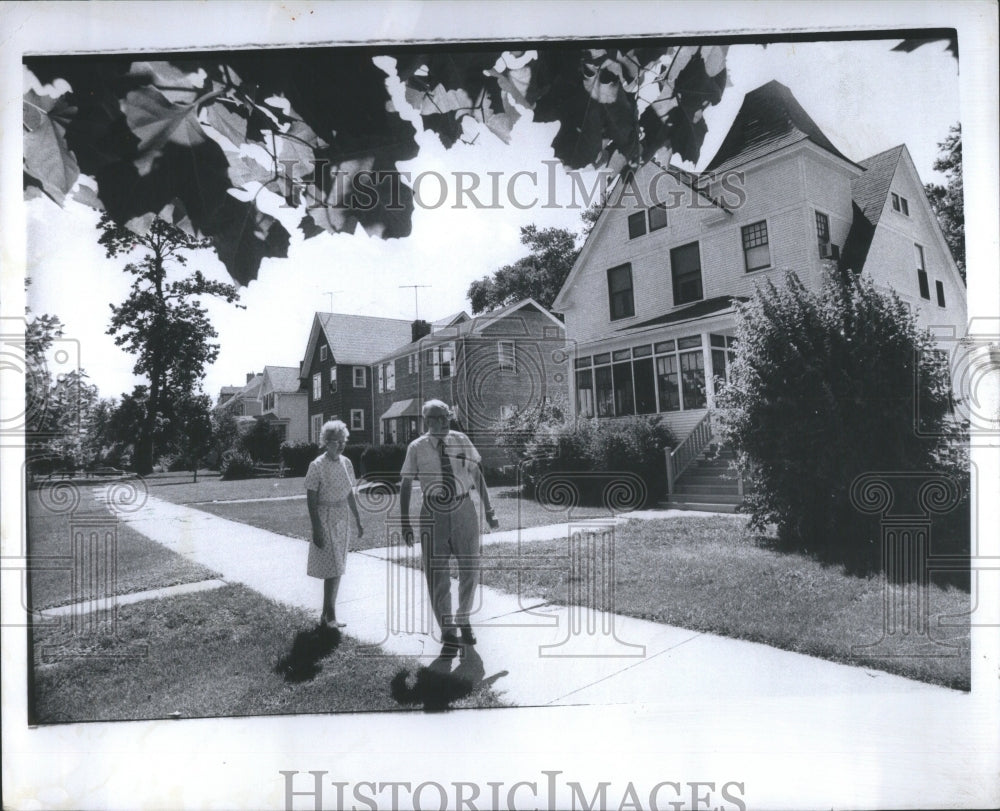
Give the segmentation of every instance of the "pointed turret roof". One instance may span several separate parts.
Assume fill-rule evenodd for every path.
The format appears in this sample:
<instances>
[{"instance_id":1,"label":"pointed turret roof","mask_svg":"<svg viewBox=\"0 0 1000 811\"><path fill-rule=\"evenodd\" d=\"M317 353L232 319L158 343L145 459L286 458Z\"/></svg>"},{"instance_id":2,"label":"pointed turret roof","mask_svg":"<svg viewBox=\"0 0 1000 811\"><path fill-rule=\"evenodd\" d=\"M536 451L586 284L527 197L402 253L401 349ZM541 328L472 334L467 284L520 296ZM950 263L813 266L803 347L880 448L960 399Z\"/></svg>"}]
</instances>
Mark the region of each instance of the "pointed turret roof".
<instances>
[{"instance_id":1,"label":"pointed turret roof","mask_svg":"<svg viewBox=\"0 0 1000 811\"><path fill-rule=\"evenodd\" d=\"M852 164L832 143L799 103L787 86L773 80L746 94L742 106L718 151L706 168L704 172L717 172L727 170L804 140L809 140L834 155Z\"/></svg>"}]
</instances>

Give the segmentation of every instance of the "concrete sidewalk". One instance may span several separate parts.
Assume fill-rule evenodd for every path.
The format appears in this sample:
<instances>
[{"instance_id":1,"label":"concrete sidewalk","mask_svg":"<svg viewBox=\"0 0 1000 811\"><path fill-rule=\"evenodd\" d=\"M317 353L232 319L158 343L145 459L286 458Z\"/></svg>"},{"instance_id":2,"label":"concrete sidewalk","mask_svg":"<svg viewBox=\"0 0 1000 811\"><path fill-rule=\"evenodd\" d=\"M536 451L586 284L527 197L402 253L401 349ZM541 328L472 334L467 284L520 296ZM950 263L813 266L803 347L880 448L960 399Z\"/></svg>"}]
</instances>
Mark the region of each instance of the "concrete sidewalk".
<instances>
[{"instance_id":1,"label":"concrete sidewalk","mask_svg":"<svg viewBox=\"0 0 1000 811\"><path fill-rule=\"evenodd\" d=\"M904 697L906 702L963 702L966 694L868 669L851 667L762 645L581 608L549 604L482 587L474 621L479 641L475 651L482 660L485 675L505 700L520 706L662 702L667 695L672 703L713 695L749 700L817 695L876 695ZM137 510L116 512L132 529L221 574L225 581L244 584L273 600L320 615L323 582L305 575L308 543L151 497ZM431 619L422 572L405 564L419 562L418 548L389 547L350 553L338 600L338 618L348 624L345 633L369 645L372 656L385 652L419 657L428 663L441 653L436 625ZM485 534L485 543L567 538L568 524L522 531ZM598 519L572 525L590 524L596 531L582 541L591 553L602 555L600 530L611 523ZM589 579L584 571L583 588L601 588L599 571ZM671 516L674 510L642 517ZM549 565L568 566L568 557Z\"/></svg>"}]
</instances>

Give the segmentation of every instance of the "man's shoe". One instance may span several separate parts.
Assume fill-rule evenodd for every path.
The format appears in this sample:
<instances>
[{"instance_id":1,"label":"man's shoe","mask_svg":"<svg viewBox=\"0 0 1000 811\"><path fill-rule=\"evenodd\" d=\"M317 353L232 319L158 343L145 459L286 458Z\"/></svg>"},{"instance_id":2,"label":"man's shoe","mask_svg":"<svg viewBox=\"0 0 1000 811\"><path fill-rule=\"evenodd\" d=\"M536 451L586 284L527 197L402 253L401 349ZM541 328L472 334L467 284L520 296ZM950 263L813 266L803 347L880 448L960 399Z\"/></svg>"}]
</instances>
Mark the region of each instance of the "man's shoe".
<instances>
[{"instance_id":1,"label":"man's shoe","mask_svg":"<svg viewBox=\"0 0 1000 811\"><path fill-rule=\"evenodd\" d=\"M464 644L472 646L476 645L477 639L470 625L463 625L461 628L461 639Z\"/></svg>"}]
</instances>

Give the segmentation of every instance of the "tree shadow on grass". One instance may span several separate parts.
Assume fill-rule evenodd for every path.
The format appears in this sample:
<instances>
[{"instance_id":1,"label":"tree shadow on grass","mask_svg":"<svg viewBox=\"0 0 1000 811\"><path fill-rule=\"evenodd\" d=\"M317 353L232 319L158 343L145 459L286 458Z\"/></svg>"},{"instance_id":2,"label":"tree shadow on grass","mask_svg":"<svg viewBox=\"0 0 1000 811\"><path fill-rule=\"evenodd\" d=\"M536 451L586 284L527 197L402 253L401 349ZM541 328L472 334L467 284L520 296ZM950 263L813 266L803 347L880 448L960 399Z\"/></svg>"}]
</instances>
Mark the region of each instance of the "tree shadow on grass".
<instances>
[{"instance_id":1,"label":"tree shadow on grass","mask_svg":"<svg viewBox=\"0 0 1000 811\"><path fill-rule=\"evenodd\" d=\"M490 685L507 672L502 672L484 682L485 671L483 661L473 647L450 649L446 646L442 654L428 666L419 668L414 679L410 680L410 671L402 669L393 678L390 686L392 698L402 705L422 705L425 712L440 712L449 709L452 703L468 696L481 687ZM458 666L452 671L452 664L456 657L460 660Z\"/></svg>"},{"instance_id":2,"label":"tree shadow on grass","mask_svg":"<svg viewBox=\"0 0 1000 811\"><path fill-rule=\"evenodd\" d=\"M313 680L322 669L319 661L337 649L342 640L342 634L338 629L318 626L308 630L300 631L296 634L290 651L279 659L274 669L287 683L299 683Z\"/></svg>"}]
</instances>

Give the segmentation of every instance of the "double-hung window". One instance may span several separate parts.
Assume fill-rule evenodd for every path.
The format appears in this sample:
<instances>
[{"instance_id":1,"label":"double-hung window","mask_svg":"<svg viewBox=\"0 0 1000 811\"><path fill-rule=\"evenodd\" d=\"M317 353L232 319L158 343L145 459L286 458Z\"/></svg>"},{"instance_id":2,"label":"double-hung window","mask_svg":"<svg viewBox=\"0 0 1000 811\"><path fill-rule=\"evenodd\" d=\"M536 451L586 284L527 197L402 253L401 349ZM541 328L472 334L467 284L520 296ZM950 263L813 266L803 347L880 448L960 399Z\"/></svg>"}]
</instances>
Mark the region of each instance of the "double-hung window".
<instances>
[{"instance_id":1,"label":"double-hung window","mask_svg":"<svg viewBox=\"0 0 1000 811\"><path fill-rule=\"evenodd\" d=\"M700 259L699 242L695 242L672 249L670 255L673 289L674 305L678 305L701 300L703 295Z\"/></svg>"},{"instance_id":2,"label":"double-hung window","mask_svg":"<svg viewBox=\"0 0 1000 811\"><path fill-rule=\"evenodd\" d=\"M924 250L921 245L915 244L915 249L920 296L924 299L930 300L929 282L926 270Z\"/></svg>"},{"instance_id":3,"label":"double-hung window","mask_svg":"<svg viewBox=\"0 0 1000 811\"><path fill-rule=\"evenodd\" d=\"M766 221L761 221L741 228L743 250L745 258L745 267L747 272L767 268L771 265L767 225Z\"/></svg>"},{"instance_id":4,"label":"double-hung window","mask_svg":"<svg viewBox=\"0 0 1000 811\"><path fill-rule=\"evenodd\" d=\"M634 308L632 274L630 264L626 263L609 269L607 273L609 297L610 319L615 320L634 316L635 312Z\"/></svg>"}]
</instances>

